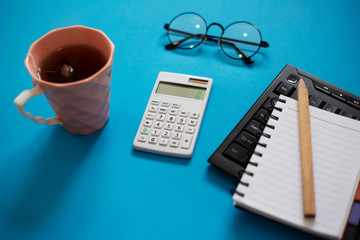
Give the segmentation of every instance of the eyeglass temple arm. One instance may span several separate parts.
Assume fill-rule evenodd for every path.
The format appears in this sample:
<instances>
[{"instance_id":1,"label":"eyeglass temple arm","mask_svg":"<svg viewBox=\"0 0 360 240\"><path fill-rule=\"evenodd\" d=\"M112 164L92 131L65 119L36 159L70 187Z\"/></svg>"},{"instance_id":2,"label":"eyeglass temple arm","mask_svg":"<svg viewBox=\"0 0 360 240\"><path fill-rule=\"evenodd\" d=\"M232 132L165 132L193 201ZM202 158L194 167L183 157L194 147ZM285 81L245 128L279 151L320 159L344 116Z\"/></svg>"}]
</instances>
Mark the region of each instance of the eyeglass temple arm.
<instances>
[{"instance_id":1,"label":"eyeglass temple arm","mask_svg":"<svg viewBox=\"0 0 360 240\"><path fill-rule=\"evenodd\" d=\"M236 42L242 43L250 45L258 46L266 48L269 47L269 43L265 41L261 41L260 44L246 41L229 38L226 38L222 37L223 40L226 40ZM182 31L169 28L169 24L165 24L164 27L166 30L171 31L188 35L192 35L191 33L185 32ZM207 35L210 37L214 37L216 36Z\"/></svg>"}]
</instances>

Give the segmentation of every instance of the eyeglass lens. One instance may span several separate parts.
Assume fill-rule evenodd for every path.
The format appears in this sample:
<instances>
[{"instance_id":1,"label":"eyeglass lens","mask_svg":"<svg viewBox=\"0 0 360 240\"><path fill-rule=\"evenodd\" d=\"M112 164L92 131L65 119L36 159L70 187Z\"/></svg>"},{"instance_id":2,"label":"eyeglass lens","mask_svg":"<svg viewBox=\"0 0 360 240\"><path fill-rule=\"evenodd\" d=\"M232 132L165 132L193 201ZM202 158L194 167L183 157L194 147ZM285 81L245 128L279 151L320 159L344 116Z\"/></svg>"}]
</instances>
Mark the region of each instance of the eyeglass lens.
<instances>
[{"instance_id":1,"label":"eyeglass lens","mask_svg":"<svg viewBox=\"0 0 360 240\"><path fill-rule=\"evenodd\" d=\"M174 43L179 41L183 41L176 47L183 49L190 49L195 47L199 45L204 41L207 27L205 20L199 15L192 13L185 13L175 17L169 25L168 36L170 42Z\"/></svg>"},{"instance_id":2,"label":"eyeglass lens","mask_svg":"<svg viewBox=\"0 0 360 240\"><path fill-rule=\"evenodd\" d=\"M261 39L261 35L258 29L253 24L246 22L235 22L226 27L223 33L218 40L222 51L229 57L237 60L248 58L256 54L260 47ZM168 33L168 37L171 43L177 43L176 47L183 49L192 49L203 43L206 39L207 27L206 21L199 15L194 13L183 13L174 18L169 24Z\"/></svg>"}]
</instances>

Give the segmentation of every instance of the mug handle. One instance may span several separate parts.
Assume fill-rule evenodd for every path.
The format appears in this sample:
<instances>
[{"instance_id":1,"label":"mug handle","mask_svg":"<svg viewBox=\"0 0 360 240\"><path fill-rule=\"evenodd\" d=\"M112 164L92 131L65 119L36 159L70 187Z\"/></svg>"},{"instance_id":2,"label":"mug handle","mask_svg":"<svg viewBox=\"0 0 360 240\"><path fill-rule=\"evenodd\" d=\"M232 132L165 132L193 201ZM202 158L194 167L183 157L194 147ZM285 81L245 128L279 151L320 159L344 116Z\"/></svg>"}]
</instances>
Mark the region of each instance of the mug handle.
<instances>
[{"instance_id":1,"label":"mug handle","mask_svg":"<svg viewBox=\"0 0 360 240\"><path fill-rule=\"evenodd\" d=\"M24 105L25 105L30 98L37 96L43 93L44 91L45 90L38 85L32 89L28 90L25 90L22 92L15 98L14 103L16 106L21 115L32 120L36 123L40 124L41 123L48 125L54 125L58 124L63 125L63 122L56 118L48 118L46 119L42 117L36 117L30 113L25 111Z\"/></svg>"}]
</instances>

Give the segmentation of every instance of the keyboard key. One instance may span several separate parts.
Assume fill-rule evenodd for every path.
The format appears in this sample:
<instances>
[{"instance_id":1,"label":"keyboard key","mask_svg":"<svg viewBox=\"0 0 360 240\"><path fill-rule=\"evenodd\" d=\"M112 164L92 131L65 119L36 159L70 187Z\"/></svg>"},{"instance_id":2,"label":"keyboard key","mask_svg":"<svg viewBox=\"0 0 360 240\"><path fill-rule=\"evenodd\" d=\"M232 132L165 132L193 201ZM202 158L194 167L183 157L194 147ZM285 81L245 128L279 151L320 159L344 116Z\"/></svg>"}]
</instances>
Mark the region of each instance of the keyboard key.
<instances>
[{"instance_id":1,"label":"keyboard key","mask_svg":"<svg viewBox=\"0 0 360 240\"><path fill-rule=\"evenodd\" d=\"M299 80L299 76L294 74L290 74L287 78L287 81L293 84L296 84Z\"/></svg>"},{"instance_id":2,"label":"keyboard key","mask_svg":"<svg viewBox=\"0 0 360 240\"><path fill-rule=\"evenodd\" d=\"M259 122L255 120L251 120L246 127L245 130L252 134L258 138L259 138L263 130L263 125Z\"/></svg>"},{"instance_id":3,"label":"keyboard key","mask_svg":"<svg viewBox=\"0 0 360 240\"><path fill-rule=\"evenodd\" d=\"M257 139L255 137L248 133L244 131L243 131L236 137L235 141L247 149L253 151L255 148L257 144Z\"/></svg>"},{"instance_id":4,"label":"keyboard key","mask_svg":"<svg viewBox=\"0 0 360 240\"><path fill-rule=\"evenodd\" d=\"M246 149L235 143L232 143L227 149L224 153L224 155L234 160L240 164L242 166L246 166L247 163L249 159L249 153Z\"/></svg>"},{"instance_id":5,"label":"keyboard key","mask_svg":"<svg viewBox=\"0 0 360 240\"><path fill-rule=\"evenodd\" d=\"M275 91L275 93L280 95L281 94L286 96L290 96L295 90L295 88L291 85L290 84L285 82L281 82L275 90L274 93Z\"/></svg>"},{"instance_id":6,"label":"keyboard key","mask_svg":"<svg viewBox=\"0 0 360 240\"><path fill-rule=\"evenodd\" d=\"M269 119L269 115L268 111L263 108L260 108L256 113L254 116L254 120L255 119L262 123L267 123L268 119Z\"/></svg>"},{"instance_id":7,"label":"keyboard key","mask_svg":"<svg viewBox=\"0 0 360 240\"><path fill-rule=\"evenodd\" d=\"M323 102L322 100L316 97L312 96L311 96L309 100L309 105L319 108L322 104Z\"/></svg>"},{"instance_id":8,"label":"keyboard key","mask_svg":"<svg viewBox=\"0 0 360 240\"><path fill-rule=\"evenodd\" d=\"M346 97L343 93L333 90L332 94L330 95L333 97L343 102L346 102L345 96Z\"/></svg>"},{"instance_id":9,"label":"keyboard key","mask_svg":"<svg viewBox=\"0 0 360 240\"><path fill-rule=\"evenodd\" d=\"M273 111L272 110L274 107L277 101L275 98L267 98L267 99L262 106L262 108L263 108L269 111Z\"/></svg>"},{"instance_id":10,"label":"keyboard key","mask_svg":"<svg viewBox=\"0 0 360 240\"><path fill-rule=\"evenodd\" d=\"M347 117L352 118L355 117L351 114L347 112L343 111L342 112L341 110L340 115Z\"/></svg>"},{"instance_id":11,"label":"keyboard key","mask_svg":"<svg viewBox=\"0 0 360 240\"><path fill-rule=\"evenodd\" d=\"M338 111L339 111L337 107L334 106L329 104L330 103L326 103L322 108L323 109L330 112L335 113Z\"/></svg>"},{"instance_id":12,"label":"keyboard key","mask_svg":"<svg viewBox=\"0 0 360 240\"><path fill-rule=\"evenodd\" d=\"M320 91L328 95L331 95L331 91L330 88L325 85L319 83L313 82L316 90Z\"/></svg>"},{"instance_id":13,"label":"keyboard key","mask_svg":"<svg viewBox=\"0 0 360 240\"><path fill-rule=\"evenodd\" d=\"M348 104L360 110L360 102L357 100L349 97L348 101L347 99L347 104Z\"/></svg>"}]
</instances>

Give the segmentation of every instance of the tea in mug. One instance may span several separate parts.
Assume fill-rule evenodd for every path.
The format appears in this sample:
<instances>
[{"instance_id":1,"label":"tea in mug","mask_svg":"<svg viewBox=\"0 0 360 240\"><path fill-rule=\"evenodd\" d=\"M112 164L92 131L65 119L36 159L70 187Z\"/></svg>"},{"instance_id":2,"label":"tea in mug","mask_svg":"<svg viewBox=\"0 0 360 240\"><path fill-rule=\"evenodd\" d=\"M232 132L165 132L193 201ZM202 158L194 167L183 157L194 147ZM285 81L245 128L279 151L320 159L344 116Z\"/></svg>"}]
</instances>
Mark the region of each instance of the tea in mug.
<instances>
[{"instance_id":1,"label":"tea in mug","mask_svg":"<svg viewBox=\"0 0 360 240\"><path fill-rule=\"evenodd\" d=\"M39 66L39 77L43 80L56 83L67 83L81 80L91 76L102 68L106 63L107 59L103 53L98 49L92 46L84 44L76 44L62 47L52 52L43 59Z\"/></svg>"}]
</instances>

